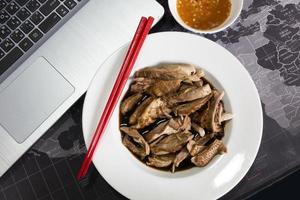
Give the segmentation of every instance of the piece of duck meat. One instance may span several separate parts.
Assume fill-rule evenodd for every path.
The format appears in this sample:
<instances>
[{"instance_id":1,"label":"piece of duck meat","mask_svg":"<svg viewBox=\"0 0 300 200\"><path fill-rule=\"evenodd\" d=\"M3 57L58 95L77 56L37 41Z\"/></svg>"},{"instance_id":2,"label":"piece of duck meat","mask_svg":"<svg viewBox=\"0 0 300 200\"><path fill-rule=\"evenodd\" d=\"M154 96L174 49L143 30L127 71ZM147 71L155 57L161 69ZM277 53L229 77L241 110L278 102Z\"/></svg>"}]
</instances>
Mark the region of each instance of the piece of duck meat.
<instances>
[{"instance_id":1,"label":"piece of duck meat","mask_svg":"<svg viewBox=\"0 0 300 200\"><path fill-rule=\"evenodd\" d=\"M204 71L201 69L196 69L196 72L197 73L193 74L185 79L183 81L187 83L191 83L200 81L202 77L206 76L205 75Z\"/></svg>"},{"instance_id":2,"label":"piece of duck meat","mask_svg":"<svg viewBox=\"0 0 300 200\"><path fill-rule=\"evenodd\" d=\"M172 173L174 173L176 168L177 167L179 166L181 162L185 160L185 159L189 157L189 153L187 149L186 148L185 146L176 156L173 163L172 168Z\"/></svg>"},{"instance_id":3,"label":"piece of duck meat","mask_svg":"<svg viewBox=\"0 0 300 200\"><path fill-rule=\"evenodd\" d=\"M153 67L147 67L142 69L138 71L133 75L136 77L142 77L154 79L169 80L180 79L182 80L196 73L195 66L188 64L182 64L178 63L180 64L161 64L157 66Z\"/></svg>"},{"instance_id":4,"label":"piece of duck meat","mask_svg":"<svg viewBox=\"0 0 300 200\"><path fill-rule=\"evenodd\" d=\"M201 127L207 129L212 132L219 132L223 130L222 126L221 126L215 118L217 114L217 110L218 106L224 95L224 92L213 91L213 97L211 98L207 108L206 108L202 114L201 121Z\"/></svg>"},{"instance_id":5,"label":"piece of duck meat","mask_svg":"<svg viewBox=\"0 0 300 200\"><path fill-rule=\"evenodd\" d=\"M154 79L150 79L141 77L140 78L136 78L132 81L134 81L133 84L130 85L130 91L134 93L142 93L154 83L155 81Z\"/></svg>"},{"instance_id":6,"label":"piece of duck meat","mask_svg":"<svg viewBox=\"0 0 300 200\"><path fill-rule=\"evenodd\" d=\"M188 88L184 90L179 91L178 93L168 99L168 104L170 105L174 105L174 104L183 102L192 101L198 99L203 98L211 94L211 89L208 83L202 87L196 88L196 90L193 86Z\"/></svg>"},{"instance_id":7,"label":"piece of duck meat","mask_svg":"<svg viewBox=\"0 0 300 200\"><path fill-rule=\"evenodd\" d=\"M226 152L226 148L222 142L221 140L216 139L205 149L201 152L195 156L191 158L191 162L195 164L195 165L199 167L203 167L207 165L217 154L222 154Z\"/></svg>"},{"instance_id":8,"label":"piece of duck meat","mask_svg":"<svg viewBox=\"0 0 300 200\"><path fill-rule=\"evenodd\" d=\"M201 78L199 81L195 81L194 84L196 87L202 87L203 85L203 80Z\"/></svg>"},{"instance_id":9,"label":"piece of duck meat","mask_svg":"<svg viewBox=\"0 0 300 200\"><path fill-rule=\"evenodd\" d=\"M198 135L193 139L189 141L187 145L187 149L191 156L195 156L196 155L205 149L207 147L205 146L214 136L213 134L209 134L203 137L202 137L199 135Z\"/></svg>"},{"instance_id":10,"label":"piece of duck meat","mask_svg":"<svg viewBox=\"0 0 300 200\"><path fill-rule=\"evenodd\" d=\"M125 146L134 154L138 156L142 159L144 159L147 155L145 151L145 148L137 146L134 142L131 141L129 136L127 135L126 134L123 138L122 142L124 145Z\"/></svg>"},{"instance_id":11,"label":"piece of duck meat","mask_svg":"<svg viewBox=\"0 0 300 200\"><path fill-rule=\"evenodd\" d=\"M187 142L193 138L193 134L189 132L177 132L179 133L172 134L168 136L167 136L157 143L155 145L151 146L151 152L156 155L162 155L176 152L183 148L183 147Z\"/></svg>"},{"instance_id":12,"label":"piece of duck meat","mask_svg":"<svg viewBox=\"0 0 300 200\"><path fill-rule=\"evenodd\" d=\"M179 79L175 80L158 80L151 85L147 90L148 93L150 94L158 97L166 95L170 93L176 92L179 88L181 83L181 80Z\"/></svg>"},{"instance_id":13,"label":"piece of duck meat","mask_svg":"<svg viewBox=\"0 0 300 200\"><path fill-rule=\"evenodd\" d=\"M169 121L168 121L161 123L156 127L149 132L145 134L144 133L144 137L149 144L158 138L163 135L169 135L177 132L179 131L175 129L169 125Z\"/></svg>"},{"instance_id":14,"label":"piece of duck meat","mask_svg":"<svg viewBox=\"0 0 300 200\"><path fill-rule=\"evenodd\" d=\"M204 137L205 135L205 131L202 127L197 124L198 123L193 122L192 124L192 128L197 132L198 132L201 137Z\"/></svg>"},{"instance_id":15,"label":"piece of duck meat","mask_svg":"<svg viewBox=\"0 0 300 200\"><path fill-rule=\"evenodd\" d=\"M157 119L164 116L168 115L171 111L169 108L167 108L165 101L164 101L160 98L152 98L149 104L147 104L141 112L137 116L137 122L133 127L137 129L141 129L149 125L155 121Z\"/></svg>"},{"instance_id":16,"label":"piece of duck meat","mask_svg":"<svg viewBox=\"0 0 300 200\"><path fill-rule=\"evenodd\" d=\"M120 109L122 114L124 114L133 109L134 106L142 99L143 95L141 93L137 93L135 94L134 94L127 98L122 102L121 107Z\"/></svg>"},{"instance_id":17,"label":"piece of duck meat","mask_svg":"<svg viewBox=\"0 0 300 200\"><path fill-rule=\"evenodd\" d=\"M129 119L129 123L132 125L137 123L137 120L138 118L148 105L152 102L154 98L152 97L150 97L146 99L138 106L130 117Z\"/></svg>"},{"instance_id":18,"label":"piece of duck meat","mask_svg":"<svg viewBox=\"0 0 300 200\"><path fill-rule=\"evenodd\" d=\"M120 127L120 130L124 133L129 136L144 149L145 154L148 155L150 154L150 149L149 145L143 137L143 136L139 134L139 133L136 129L128 127Z\"/></svg>"},{"instance_id":19,"label":"piece of duck meat","mask_svg":"<svg viewBox=\"0 0 300 200\"><path fill-rule=\"evenodd\" d=\"M174 154L167 154L165 155L152 155L148 157L148 161L146 163L147 165L156 167L161 168L170 166L173 162L175 158L176 155Z\"/></svg>"},{"instance_id":20,"label":"piece of duck meat","mask_svg":"<svg viewBox=\"0 0 300 200\"><path fill-rule=\"evenodd\" d=\"M189 115L195 112L204 106L210 100L211 96L212 95L209 95L203 98L199 99L198 99L188 103L179 105L172 109L174 110L175 115Z\"/></svg>"},{"instance_id":21,"label":"piece of duck meat","mask_svg":"<svg viewBox=\"0 0 300 200\"><path fill-rule=\"evenodd\" d=\"M220 120L220 124L221 123L225 121L231 120L232 119L234 115L231 113L222 113Z\"/></svg>"},{"instance_id":22,"label":"piece of duck meat","mask_svg":"<svg viewBox=\"0 0 300 200\"><path fill-rule=\"evenodd\" d=\"M149 144L158 138L163 135L170 135L176 133L180 131L189 131L191 128L191 121L189 117L188 116L183 119L179 118L177 118L173 119L173 118L165 122L161 123L149 132L144 135L144 137Z\"/></svg>"}]
</instances>

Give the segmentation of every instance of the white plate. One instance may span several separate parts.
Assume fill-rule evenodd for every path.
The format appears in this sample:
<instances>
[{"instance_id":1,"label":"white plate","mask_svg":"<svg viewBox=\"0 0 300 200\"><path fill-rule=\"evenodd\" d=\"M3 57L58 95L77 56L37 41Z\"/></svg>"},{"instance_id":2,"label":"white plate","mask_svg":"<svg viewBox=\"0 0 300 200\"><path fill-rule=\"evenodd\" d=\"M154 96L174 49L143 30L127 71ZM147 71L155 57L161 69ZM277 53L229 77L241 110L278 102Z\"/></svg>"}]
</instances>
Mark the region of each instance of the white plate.
<instances>
[{"instance_id":1,"label":"white plate","mask_svg":"<svg viewBox=\"0 0 300 200\"><path fill-rule=\"evenodd\" d=\"M149 35L140 54L132 73L140 68L151 65L155 65L161 62L183 62L196 64L207 72L210 80L220 89L224 89L226 94L224 101L226 109L234 113L235 117L226 127L226 135L223 140L228 149L228 153L217 157L204 168L194 168L173 174L153 169L144 165L133 156L122 144L118 127L119 117L119 103L116 108L95 153L93 161L97 169L109 184L122 194L131 199L217 199L233 188L244 176L252 164L258 151L262 135L263 121L261 104L257 90L249 74L239 61L225 49L210 40L191 34L175 32L163 32ZM83 112L83 131L86 144L89 145L102 111L104 107L127 49L128 44L121 48L110 57L106 61L97 72L87 92ZM127 82L121 98L129 87Z\"/></svg>"}]
</instances>

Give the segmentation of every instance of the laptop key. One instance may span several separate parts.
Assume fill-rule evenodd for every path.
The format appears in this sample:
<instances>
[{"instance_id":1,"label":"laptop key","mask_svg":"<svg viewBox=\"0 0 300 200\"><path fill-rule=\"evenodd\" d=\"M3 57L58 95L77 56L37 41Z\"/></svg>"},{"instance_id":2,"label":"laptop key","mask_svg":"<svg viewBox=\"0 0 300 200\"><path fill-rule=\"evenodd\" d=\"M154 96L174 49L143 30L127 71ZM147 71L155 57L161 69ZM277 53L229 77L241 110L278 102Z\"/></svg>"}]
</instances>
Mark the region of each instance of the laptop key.
<instances>
[{"instance_id":1,"label":"laptop key","mask_svg":"<svg viewBox=\"0 0 300 200\"><path fill-rule=\"evenodd\" d=\"M24 6L29 0L15 0L20 6Z\"/></svg>"},{"instance_id":2,"label":"laptop key","mask_svg":"<svg viewBox=\"0 0 300 200\"><path fill-rule=\"evenodd\" d=\"M1 59L0 60L0 75L2 74L14 63L23 55L23 52L17 47L16 47L10 51L6 56Z\"/></svg>"},{"instance_id":3,"label":"laptop key","mask_svg":"<svg viewBox=\"0 0 300 200\"><path fill-rule=\"evenodd\" d=\"M11 32L8 28L8 27L4 25L5 26L1 26L0 29L0 38L5 39Z\"/></svg>"},{"instance_id":4,"label":"laptop key","mask_svg":"<svg viewBox=\"0 0 300 200\"><path fill-rule=\"evenodd\" d=\"M43 35L38 29L34 29L29 35L30 39L35 42L37 42Z\"/></svg>"},{"instance_id":5,"label":"laptop key","mask_svg":"<svg viewBox=\"0 0 300 200\"><path fill-rule=\"evenodd\" d=\"M34 13L30 18L31 21L36 25L37 25L44 19L43 15L39 12L38 11Z\"/></svg>"},{"instance_id":6,"label":"laptop key","mask_svg":"<svg viewBox=\"0 0 300 200\"><path fill-rule=\"evenodd\" d=\"M34 25L28 20L26 20L20 27L22 31L26 34L28 34L34 27Z\"/></svg>"},{"instance_id":7,"label":"laptop key","mask_svg":"<svg viewBox=\"0 0 300 200\"><path fill-rule=\"evenodd\" d=\"M0 59L4 57L5 53L0 49Z\"/></svg>"},{"instance_id":8,"label":"laptop key","mask_svg":"<svg viewBox=\"0 0 300 200\"><path fill-rule=\"evenodd\" d=\"M40 3L39 5L38 1L34 0L30 0L27 4L26 7L32 12L33 12L39 8L40 7Z\"/></svg>"},{"instance_id":9,"label":"laptop key","mask_svg":"<svg viewBox=\"0 0 300 200\"><path fill-rule=\"evenodd\" d=\"M23 39L19 44L19 45L22 50L26 52L27 51L33 46L33 43L27 38Z\"/></svg>"},{"instance_id":10,"label":"laptop key","mask_svg":"<svg viewBox=\"0 0 300 200\"><path fill-rule=\"evenodd\" d=\"M72 9L78 4L73 0L67 0L63 3L70 9Z\"/></svg>"},{"instance_id":11,"label":"laptop key","mask_svg":"<svg viewBox=\"0 0 300 200\"><path fill-rule=\"evenodd\" d=\"M6 2L4 0L0 0L0 10L4 8L6 6Z\"/></svg>"},{"instance_id":12,"label":"laptop key","mask_svg":"<svg viewBox=\"0 0 300 200\"><path fill-rule=\"evenodd\" d=\"M40 10L42 13L43 14L46 16L50 14L60 3L58 0L49 0L42 6L41 6Z\"/></svg>"},{"instance_id":13,"label":"laptop key","mask_svg":"<svg viewBox=\"0 0 300 200\"><path fill-rule=\"evenodd\" d=\"M9 3L6 7L6 11L11 15L15 14L20 8L15 2L13 2Z\"/></svg>"},{"instance_id":14,"label":"laptop key","mask_svg":"<svg viewBox=\"0 0 300 200\"><path fill-rule=\"evenodd\" d=\"M30 12L25 8L23 8L16 13L18 14L16 14L19 19L23 21L29 17L30 16Z\"/></svg>"},{"instance_id":15,"label":"laptop key","mask_svg":"<svg viewBox=\"0 0 300 200\"><path fill-rule=\"evenodd\" d=\"M11 39L7 38L0 44L0 46L5 52L9 52L14 46L14 44Z\"/></svg>"},{"instance_id":16,"label":"laptop key","mask_svg":"<svg viewBox=\"0 0 300 200\"><path fill-rule=\"evenodd\" d=\"M4 10L1 10L0 13L0 24L4 24L10 17L8 13Z\"/></svg>"},{"instance_id":17,"label":"laptop key","mask_svg":"<svg viewBox=\"0 0 300 200\"><path fill-rule=\"evenodd\" d=\"M10 36L12 40L16 43L17 43L26 36L22 33L23 32L18 29L14 31Z\"/></svg>"},{"instance_id":18,"label":"laptop key","mask_svg":"<svg viewBox=\"0 0 300 200\"><path fill-rule=\"evenodd\" d=\"M40 30L44 33L47 33L53 26L59 22L61 18L55 13L50 14L52 15L48 15L50 16L46 18L39 26Z\"/></svg>"},{"instance_id":19,"label":"laptop key","mask_svg":"<svg viewBox=\"0 0 300 200\"><path fill-rule=\"evenodd\" d=\"M7 25L10 29L14 30L21 24L20 20L16 19L18 18L14 16L12 18L7 21Z\"/></svg>"},{"instance_id":20,"label":"laptop key","mask_svg":"<svg viewBox=\"0 0 300 200\"><path fill-rule=\"evenodd\" d=\"M57 13L62 17L63 17L69 12L67 8L63 5L60 5L56 10Z\"/></svg>"}]
</instances>

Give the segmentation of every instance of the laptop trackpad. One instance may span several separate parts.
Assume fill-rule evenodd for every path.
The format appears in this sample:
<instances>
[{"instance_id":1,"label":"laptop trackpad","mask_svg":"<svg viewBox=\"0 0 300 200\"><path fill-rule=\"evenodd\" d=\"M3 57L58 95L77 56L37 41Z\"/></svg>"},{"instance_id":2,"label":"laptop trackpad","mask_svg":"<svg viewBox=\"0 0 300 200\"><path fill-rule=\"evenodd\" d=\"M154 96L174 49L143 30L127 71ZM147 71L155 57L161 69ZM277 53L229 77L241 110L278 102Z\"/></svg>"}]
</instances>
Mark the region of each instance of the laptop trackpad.
<instances>
[{"instance_id":1,"label":"laptop trackpad","mask_svg":"<svg viewBox=\"0 0 300 200\"><path fill-rule=\"evenodd\" d=\"M35 131L62 103L74 92L74 88L47 60L42 57L40 57L18 77L6 88L0 93L0 123L17 142L21 143Z\"/></svg>"}]
</instances>

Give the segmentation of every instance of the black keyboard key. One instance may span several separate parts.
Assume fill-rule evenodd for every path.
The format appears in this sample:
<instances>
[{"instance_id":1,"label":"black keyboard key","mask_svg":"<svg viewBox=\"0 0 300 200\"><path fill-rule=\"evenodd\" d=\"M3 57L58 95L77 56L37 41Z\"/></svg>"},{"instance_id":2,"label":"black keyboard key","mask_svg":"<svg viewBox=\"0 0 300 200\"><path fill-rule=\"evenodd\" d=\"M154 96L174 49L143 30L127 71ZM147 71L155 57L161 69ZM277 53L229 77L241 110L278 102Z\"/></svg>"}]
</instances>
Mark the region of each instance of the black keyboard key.
<instances>
[{"instance_id":1,"label":"black keyboard key","mask_svg":"<svg viewBox=\"0 0 300 200\"><path fill-rule=\"evenodd\" d=\"M33 30L29 35L30 39L35 42L36 42L44 35L37 29Z\"/></svg>"},{"instance_id":2,"label":"black keyboard key","mask_svg":"<svg viewBox=\"0 0 300 200\"><path fill-rule=\"evenodd\" d=\"M12 1L13 0L4 0L8 3Z\"/></svg>"},{"instance_id":3,"label":"black keyboard key","mask_svg":"<svg viewBox=\"0 0 300 200\"><path fill-rule=\"evenodd\" d=\"M18 14L16 14L19 19L23 21L29 17L30 16L30 12L25 8L23 8L16 13Z\"/></svg>"},{"instance_id":4,"label":"black keyboard key","mask_svg":"<svg viewBox=\"0 0 300 200\"><path fill-rule=\"evenodd\" d=\"M39 26L39 27L42 31L43 33L47 33L54 25L58 23L61 18L55 13L53 13L43 21Z\"/></svg>"},{"instance_id":5,"label":"black keyboard key","mask_svg":"<svg viewBox=\"0 0 300 200\"><path fill-rule=\"evenodd\" d=\"M25 37L24 33L18 29L14 31L10 36L12 40L16 43L17 43Z\"/></svg>"},{"instance_id":6,"label":"black keyboard key","mask_svg":"<svg viewBox=\"0 0 300 200\"><path fill-rule=\"evenodd\" d=\"M38 11L34 13L30 18L32 22L36 25L37 25L44 19L43 15L39 12Z\"/></svg>"},{"instance_id":7,"label":"black keyboard key","mask_svg":"<svg viewBox=\"0 0 300 200\"><path fill-rule=\"evenodd\" d=\"M23 55L23 52L17 47L15 48L7 54L4 58L0 60L0 75L2 74L14 63Z\"/></svg>"},{"instance_id":8,"label":"black keyboard key","mask_svg":"<svg viewBox=\"0 0 300 200\"><path fill-rule=\"evenodd\" d=\"M61 5L56 9L56 12L62 17L63 17L69 12L67 8L65 6Z\"/></svg>"},{"instance_id":9,"label":"black keyboard key","mask_svg":"<svg viewBox=\"0 0 300 200\"><path fill-rule=\"evenodd\" d=\"M0 45L1 48L6 52L7 52L13 48L14 47L14 43L8 38L6 38Z\"/></svg>"},{"instance_id":10,"label":"black keyboard key","mask_svg":"<svg viewBox=\"0 0 300 200\"><path fill-rule=\"evenodd\" d=\"M29 0L15 0L20 6L24 6Z\"/></svg>"},{"instance_id":11,"label":"black keyboard key","mask_svg":"<svg viewBox=\"0 0 300 200\"><path fill-rule=\"evenodd\" d=\"M0 0L0 11L2 9L7 5L5 1L4 0Z\"/></svg>"},{"instance_id":12,"label":"black keyboard key","mask_svg":"<svg viewBox=\"0 0 300 200\"><path fill-rule=\"evenodd\" d=\"M12 17L7 22L7 24L10 29L15 30L21 23L19 19L18 21L18 18L14 16Z\"/></svg>"},{"instance_id":13,"label":"black keyboard key","mask_svg":"<svg viewBox=\"0 0 300 200\"><path fill-rule=\"evenodd\" d=\"M39 8L40 7L40 3L39 5L38 1L34 0L30 0L27 4L26 7L32 12L33 12Z\"/></svg>"},{"instance_id":14,"label":"black keyboard key","mask_svg":"<svg viewBox=\"0 0 300 200\"><path fill-rule=\"evenodd\" d=\"M42 4L46 2L46 0L45 0L37 0Z\"/></svg>"},{"instance_id":15,"label":"black keyboard key","mask_svg":"<svg viewBox=\"0 0 300 200\"><path fill-rule=\"evenodd\" d=\"M34 27L34 25L28 20L24 22L20 27L22 31L26 34L28 34Z\"/></svg>"},{"instance_id":16,"label":"black keyboard key","mask_svg":"<svg viewBox=\"0 0 300 200\"><path fill-rule=\"evenodd\" d=\"M0 29L0 38L5 39L11 32L8 28L8 27L4 25L5 26L1 26Z\"/></svg>"},{"instance_id":17,"label":"black keyboard key","mask_svg":"<svg viewBox=\"0 0 300 200\"><path fill-rule=\"evenodd\" d=\"M0 24L4 24L10 17L8 13L4 10L1 10L0 13Z\"/></svg>"},{"instance_id":18,"label":"black keyboard key","mask_svg":"<svg viewBox=\"0 0 300 200\"><path fill-rule=\"evenodd\" d=\"M27 51L33 46L33 43L27 38L23 39L19 44L19 45L22 50L26 52Z\"/></svg>"},{"instance_id":19,"label":"black keyboard key","mask_svg":"<svg viewBox=\"0 0 300 200\"><path fill-rule=\"evenodd\" d=\"M12 2L8 4L5 9L6 9L7 12L11 15L15 14L20 8L15 2Z\"/></svg>"},{"instance_id":20,"label":"black keyboard key","mask_svg":"<svg viewBox=\"0 0 300 200\"><path fill-rule=\"evenodd\" d=\"M60 4L58 0L48 0L42 7L41 5L40 11L46 16L48 15Z\"/></svg>"},{"instance_id":21,"label":"black keyboard key","mask_svg":"<svg viewBox=\"0 0 300 200\"><path fill-rule=\"evenodd\" d=\"M63 3L70 9L72 9L78 4L73 0L67 0Z\"/></svg>"},{"instance_id":22,"label":"black keyboard key","mask_svg":"<svg viewBox=\"0 0 300 200\"><path fill-rule=\"evenodd\" d=\"M0 59L4 57L5 53L0 49Z\"/></svg>"}]
</instances>

